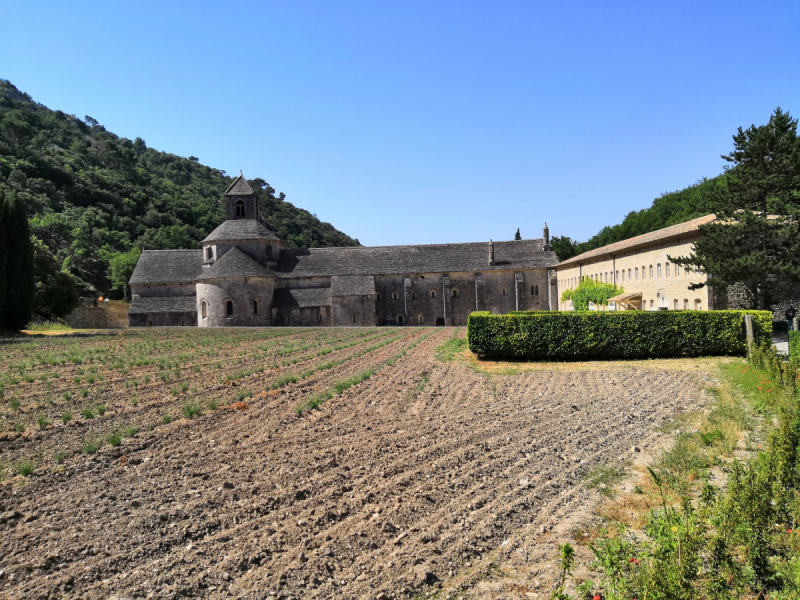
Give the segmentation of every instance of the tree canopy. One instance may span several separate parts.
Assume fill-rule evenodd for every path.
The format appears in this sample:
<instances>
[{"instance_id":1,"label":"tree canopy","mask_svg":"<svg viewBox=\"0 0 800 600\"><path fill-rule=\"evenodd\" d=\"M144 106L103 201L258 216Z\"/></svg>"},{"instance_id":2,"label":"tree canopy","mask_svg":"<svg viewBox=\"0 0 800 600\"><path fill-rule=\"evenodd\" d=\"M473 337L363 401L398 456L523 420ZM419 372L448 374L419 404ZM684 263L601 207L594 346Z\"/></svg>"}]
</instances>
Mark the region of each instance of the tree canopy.
<instances>
[{"instance_id":1,"label":"tree canopy","mask_svg":"<svg viewBox=\"0 0 800 600\"><path fill-rule=\"evenodd\" d=\"M122 296L122 287L112 282L111 258L134 249L192 248L225 219L221 195L234 179L223 171L203 165L195 156L186 158L152 149L140 137L132 140L115 135L90 116L80 119L37 103L6 80L0 80L0 179L15 195L29 218L31 232L50 251L62 271L72 276L82 294L106 293L114 287L116 295ZM249 181L259 198L261 214L266 226L287 242L288 247L354 246L359 242L308 212L289 203L263 179L255 177Z\"/></svg>"},{"instance_id":2,"label":"tree canopy","mask_svg":"<svg viewBox=\"0 0 800 600\"><path fill-rule=\"evenodd\" d=\"M735 283L742 283L756 296L760 308L765 307L771 288L786 281L800 282L800 140L797 134L797 121L778 107L765 125L739 129L733 137L734 150L721 157L733 165L726 172L724 184L711 189L706 198L707 210L716 214L717 220L701 227L702 236L694 245L694 251L691 257L669 257L674 262L695 267L708 274L707 285L723 287Z\"/></svg>"}]
</instances>

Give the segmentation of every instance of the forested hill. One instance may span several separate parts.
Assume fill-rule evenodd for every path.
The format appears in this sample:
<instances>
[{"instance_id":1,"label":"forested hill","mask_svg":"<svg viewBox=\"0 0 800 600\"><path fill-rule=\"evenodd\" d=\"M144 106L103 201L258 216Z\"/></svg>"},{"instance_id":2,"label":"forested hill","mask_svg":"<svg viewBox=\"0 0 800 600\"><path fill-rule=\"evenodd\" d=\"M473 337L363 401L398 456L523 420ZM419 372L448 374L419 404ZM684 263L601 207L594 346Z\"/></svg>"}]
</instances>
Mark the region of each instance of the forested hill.
<instances>
[{"instance_id":1,"label":"forested hill","mask_svg":"<svg viewBox=\"0 0 800 600\"><path fill-rule=\"evenodd\" d=\"M122 138L108 131L92 117L80 119L37 103L6 80L0 80L0 193L11 191L25 204L33 235L43 241L66 271L73 275L81 293L105 292L110 289L109 260L118 253L144 247L149 249L192 248L224 220L222 193L234 179L223 171L203 165L194 157L186 158L148 148L144 140ZM288 247L355 246L359 242L288 202L262 179L247 174L249 182L260 198L262 217L268 227L287 242Z\"/></svg>"},{"instance_id":2,"label":"forested hill","mask_svg":"<svg viewBox=\"0 0 800 600\"><path fill-rule=\"evenodd\" d=\"M558 257L562 261L596 248L690 220L713 212L708 199L710 190L719 185L724 185L724 175L711 179L704 179L696 184L679 191L666 193L654 200L651 207L629 213L620 224L605 227L597 234L584 242L576 242L566 236L554 237L552 243Z\"/></svg>"}]
</instances>

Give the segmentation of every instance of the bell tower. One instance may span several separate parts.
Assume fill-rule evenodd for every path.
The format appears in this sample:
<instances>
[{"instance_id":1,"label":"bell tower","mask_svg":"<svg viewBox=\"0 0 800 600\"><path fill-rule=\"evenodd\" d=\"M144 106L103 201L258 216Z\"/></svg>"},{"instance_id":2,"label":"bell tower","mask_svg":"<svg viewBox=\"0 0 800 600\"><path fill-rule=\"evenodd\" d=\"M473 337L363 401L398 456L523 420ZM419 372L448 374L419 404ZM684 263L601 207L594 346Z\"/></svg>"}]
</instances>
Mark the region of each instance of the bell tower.
<instances>
[{"instance_id":1,"label":"bell tower","mask_svg":"<svg viewBox=\"0 0 800 600\"><path fill-rule=\"evenodd\" d=\"M246 219L260 222L260 218L257 197L243 176L240 170L240 174L226 190L224 193L226 220Z\"/></svg>"}]
</instances>

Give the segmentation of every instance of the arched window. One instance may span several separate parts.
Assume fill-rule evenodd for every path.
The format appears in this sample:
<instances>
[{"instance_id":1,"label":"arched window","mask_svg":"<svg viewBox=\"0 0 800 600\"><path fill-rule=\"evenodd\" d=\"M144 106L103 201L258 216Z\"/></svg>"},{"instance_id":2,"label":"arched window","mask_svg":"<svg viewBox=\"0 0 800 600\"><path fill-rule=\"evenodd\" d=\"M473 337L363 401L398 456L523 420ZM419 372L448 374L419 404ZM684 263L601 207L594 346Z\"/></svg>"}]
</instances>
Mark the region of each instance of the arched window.
<instances>
[{"instance_id":1,"label":"arched window","mask_svg":"<svg viewBox=\"0 0 800 600\"><path fill-rule=\"evenodd\" d=\"M536 295L535 286L531 286L530 291L531 295Z\"/></svg>"},{"instance_id":2,"label":"arched window","mask_svg":"<svg viewBox=\"0 0 800 600\"><path fill-rule=\"evenodd\" d=\"M207 304L205 301L201 301L201 315L203 319L207 319Z\"/></svg>"},{"instance_id":3,"label":"arched window","mask_svg":"<svg viewBox=\"0 0 800 600\"><path fill-rule=\"evenodd\" d=\"M381 299L381 294L379 293L377 293L377 300L380 301Z\"/></svg>"},{"instance_id":4,"label":"arched window","mask_svg":"<svg viewBox=\"0 0 800 600\"><path fill-rule=\"evenodd\" d=\"M650 308L652 309L654 305L654 302L652 298L650 301Z\"/></svg>"},{"instance_id":5,"label":"arched window","mask_svg":"<svg viewBox=\"0 0 800 600\"><path fill-rule=\"evenodd\" d=\"M184 324L184 320L182 316L179 320L179 326L183 326Z\"/></svg>"},{"instance_id":6,"label":"arched window","mask_svg":"<svg viewBox=\"0 0 800 600\"><path fill-rule=\"evenodd\" d=\"M412 300L415 299L417 299L417 294L416 292L412 292Z\"/></svg>"},{"instance_id":7,"label":"arched window","mask_svg":"<svg viewBox=\"0 0 800 600\"><path fill-rule=\"evenodd\" d=\"M646 281L646 269L644 265L641 268L641 274L643 282L645 279Z\"/></svg>"},{"instance_id":8,"label":"arched window","mask_svg":"<svg viewBox=\"0 0 800 600\"><path fill-rule=\"evenodd\" d=\"M232 317L233 315L233 305L232 301L228 300L225 304L225 310L226 318Z\"/></svg>"},{"instance_id":9,"label":"arched window","mask_svg":"<svg viewBox=\"0 0 800 600\"><path fill-rule=\"evenodd\" d=\"M436 298L436 290L432 290L434 289L430 290L430 298Z\"/></svg>"},{"instance_id":10,"label":"arched window","mask_svg":"<svg viewBox=\"0 0 800 600\"><path fill-rule=\"evenodd\" d=\"M670 271L671 271L669 262L665 263L665 272L666 278L670 278Z\"/></svg>"},{"instance_id":11,"label":"arched window","mask_svg":"<svg viewBox=\"0 0 800 600\"><path fill-rule=\"evenodd\" d=\"M242 200L238 200L235 204L235 217L238 218L243 218L245 215L245 206L243 201Z\"/></svg>"},{"instance_id":12,"label":"arched window","mask_svg":"<svg viewBox=\"0 0 800 600\"><path fill-rule=\"evenodd\" d=\"M419 314L418 317L418 323L420 324L424 324L424 316L421 314Z\"/></svg>"},{"instance_id":13,"label":"arched window","mask_svg":"<svg viewBox=\"0 0 800 600\"><path fill-rule=\"evenodd\" d=\"M684 299L684 310L688 310L689 308L689 301L688 299Z\"/></svg>"},{"instance_id":14,"label":"arched window","mask_svg":"<svg viewBox=\"0 0 800 600\"><path fill-rule=\"evenodd\" d=\"M629 268L628 271L628 280L629 282L633 281L632 274L632 269Z\"/></svg>"},{"instance_id":15,"label":"arched window","mask_svg":"<svg viewBox=\"0 0 800 600\"><path fill-rule=\"evenodd\" d=\"M636 268L635 269L635 280L638 281L639 279L639 271L638 267Z\"/></svg>"},{"instance_id":16,"label":"arched window","mask_svg":"<svg viewBox=\"0 0 800 600\"><path fill-rule=\"evenodd\" d=\"M694 301L694 309L697 310L701 310L701 300L700 298L696 298Z\"/></svg>"},{"instance_id":17,"label":"arched window","mask_svg":"<svg viewBox=\"0 0 800 600\"><path fill-rule=\"evenodd\" d=\"M625 281L625 270L623 269L621 273L622 275L622 283L626 282Z\"/></svg>"},{"instance_id":18,"label":"arched window","mask_svg":"<svg viewBox=\"0 0 800 600\"><path fill-rule=\"evenodd\" d=\"M352 321L355 325L356 321L356 316L354 313L352 316Z\"/></svg>"},{"instance_id":19,"label":"arched window","mask_svg":"<svg viewBox=\"0 0 800 600\"><path fill-rule=\"evenodd\" d=\"M253 301L253 313L254 315L258 315L259 314L259 310L258 301L257 299Z\"/></svg>"},{"instance_id":20,"label":"arched window","mask_svg":"<svg viewBox=\"0 0 800 600\"><path fill-rule=\"evenodd\" d=\"M507 289L506 287L502 287L502 292L501 290L502 296L506 296L507 294Z\"/></svg>"},{"instance_id":21,"label":"arched window","mask_svg":"<svg viewBox=\"0 0 800 600\"><path fill-rule=\"evenodd\" d=\"M650 265L649 268L649 277L651 281L654 277L653 265Z\"/></svg>"},{"instance_id":22,"label":"arched window","mask_svg":"<svg viewBox=\"0 0 800 600\"><path fill-rule=\"evenodd\" d=\"M659 262L656 266L657 278L660 280L662 277L662 270L661 265Z\"/></svg>"},{"instance_id":23,"label":"arched window","mask_svg":"<svg viewBox=\"0 0 800 600\"><path fill-rule=\"evenodd\" d=\"M538 295L539 293L538 285L535 285L534 288L534 295Z\"/></svg>"},{"instance_id":24,"label":"arched window","mask_svg":"<svg viewBox=\"0 0 800 600\"><path fill-rule=\"evenodd\" d=\"M398 296L396 292L392 292L392 300L397 300Z\"/></svg>"},{"instance_id":25,"label":"arched window","mask_svg":"<svg viewBox=\"0 0 800 600\"><path fill-rule=\"evenodd\" d=\"M678 310L679 306L679 302L678 299L674 299L674 310Z\"/></svg>"},{"instance_id":26,"label":"arched window","mask_svg":"<svg viewBox=\"0 0 800 600\"><path fill-rule=\"evenodd\" d=\"M616 271L615 281L619 281L619 271Z\"/></svg>"},{"instance_id":27,"label":"arched window","mask_svg":"<svg viewBox=\"0 0 800 600\"><path fill-rule=\"evenodd\" d=\"M150 320L147 321L147 326L150 327L152 326L152 321Z\"/></svg>"},{"instance_id":28,"label":"arched window","mask_svg":"<svg viewBox=\"0 0 800 600\"><path fill-rule=\"evenodd\" d=\"M452 288L452 297L456 298L459 297L460 297L460 292L458 289L454 288L453 290Z\"/></svg>"},{"instance_id":29,"label":"arched window","mask_svg":"<svg viewBox=\"0 0 800 600\"><path fill-rule=\"evenodd\" d=\"M208 247L206 250L206 259L209 260L213 258L213 251L211 247Z\"/></svg>"}]
</instances>

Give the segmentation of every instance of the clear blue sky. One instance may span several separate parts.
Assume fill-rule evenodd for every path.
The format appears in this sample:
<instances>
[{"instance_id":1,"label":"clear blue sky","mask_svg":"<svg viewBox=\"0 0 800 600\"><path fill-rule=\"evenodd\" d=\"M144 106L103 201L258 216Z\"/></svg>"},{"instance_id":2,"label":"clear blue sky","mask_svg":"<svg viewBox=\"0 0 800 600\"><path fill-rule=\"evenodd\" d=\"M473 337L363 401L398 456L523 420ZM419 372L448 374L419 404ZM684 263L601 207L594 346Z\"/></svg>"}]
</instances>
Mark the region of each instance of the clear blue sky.
<instances>
[{"instance_id":1,"label":"clear blue sky","mask_svg":"<svg viewBox=\"0 0 800 600\"><path fill-rule=\"evenodd\" d=\"M151 147L185 156L196 155L204 164L252 177L261 176L293 202L369 245L511 239L518 226L524 237L539 237L545 219L553 234L584 240L605 225L619 223L627 212L649 206L655 197L719 173L737 127L765 123L776 105L800 115L800 2L448 2L426 1L302 2L39 2L6 0L0 4L0 74L44 105L80 116L91 115L120 136L144 138Z\"/></svg>"}]
</instances>

